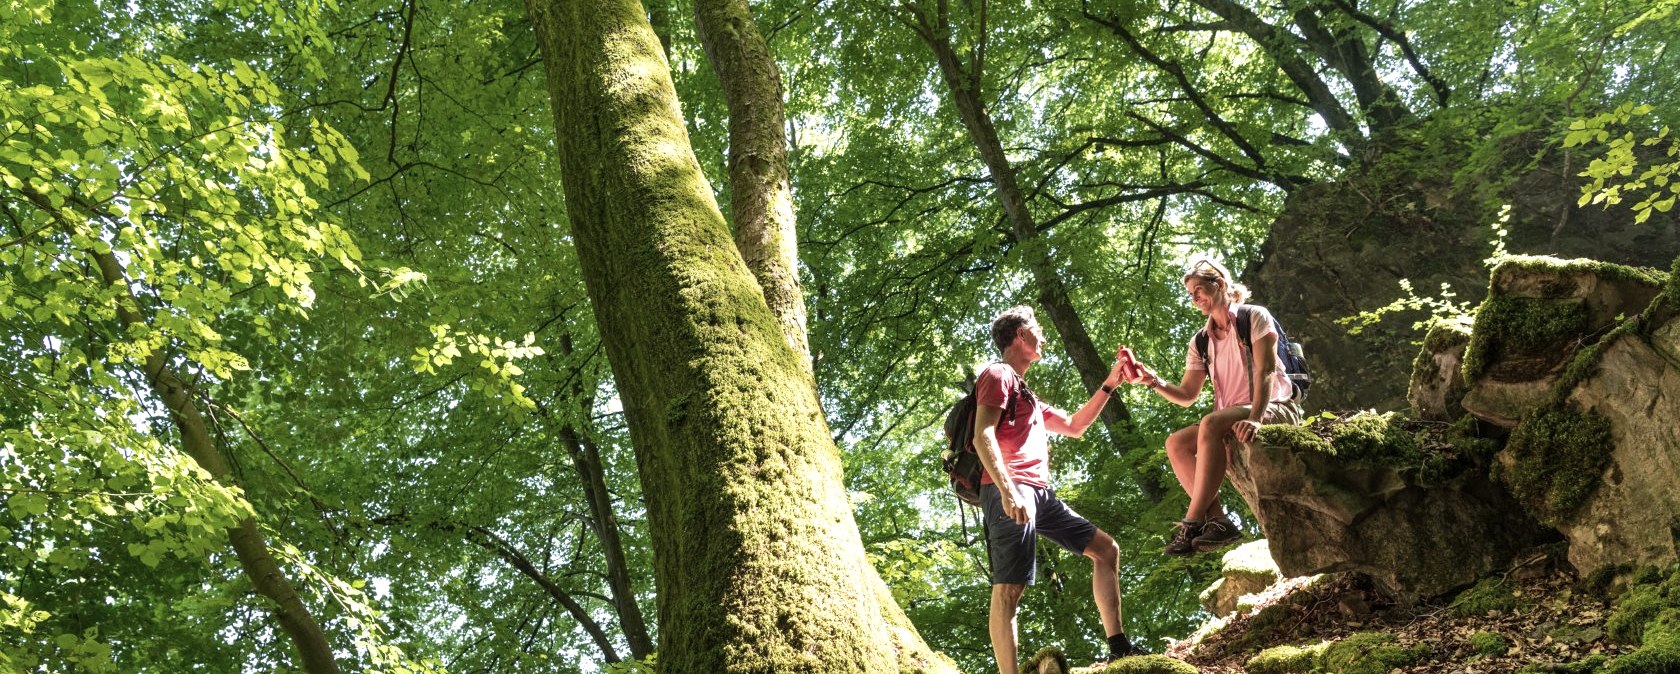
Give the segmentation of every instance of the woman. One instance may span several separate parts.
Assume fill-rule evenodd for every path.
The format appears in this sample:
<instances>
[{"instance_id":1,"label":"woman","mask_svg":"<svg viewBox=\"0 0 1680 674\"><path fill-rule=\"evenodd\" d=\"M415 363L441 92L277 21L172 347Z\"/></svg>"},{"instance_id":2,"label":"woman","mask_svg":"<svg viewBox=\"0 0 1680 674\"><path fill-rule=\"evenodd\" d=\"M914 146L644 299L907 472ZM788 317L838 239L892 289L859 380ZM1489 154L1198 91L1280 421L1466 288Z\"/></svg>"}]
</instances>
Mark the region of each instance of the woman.
<instances>
[{"instance_id":1,"label":"woman","mask_svg":"<svg viewBox=\"0 0 1680 674\"><path fill-rule=\"evenodd\" d=\"M1175 475L1191 501L1164 552L1182 556L1216 549L1236 540L1241 535L1219 504L1218 495L1230 458L1228 439L1251 443L1262 423L1298 423L1302 413L1292 398L1294 392L1276 348L1278 336L1271 315L1264 307L1246 304L1250 291L1232 278L1225 266L1205 257L1192 264L1181 279L1193 305L1208 318L1205 327L1189 342L1184 375L1179 385L1170 385L1148 367L1137 363L1132 383L1147 386L1181 407L1193 404L1209 377L1213 381L1215 409L1196 424L1173 432L1164 444ZM1249 321L1249 345L1243 344L1235 327L1240 315Z\"/></svg>"}]
</instances>

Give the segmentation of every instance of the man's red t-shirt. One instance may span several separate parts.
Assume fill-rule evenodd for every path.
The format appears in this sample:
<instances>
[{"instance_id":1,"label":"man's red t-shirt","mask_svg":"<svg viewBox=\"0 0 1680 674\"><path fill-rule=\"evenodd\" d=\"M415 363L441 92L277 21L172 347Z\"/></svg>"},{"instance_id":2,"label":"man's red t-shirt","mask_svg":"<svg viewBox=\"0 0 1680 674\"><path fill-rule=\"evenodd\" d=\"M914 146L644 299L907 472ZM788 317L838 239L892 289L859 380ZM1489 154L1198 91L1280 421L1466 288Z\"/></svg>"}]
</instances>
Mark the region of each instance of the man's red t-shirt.
<instances>
[{"instance_id":1,"label":"man's red t-shirt","mask_svg":"<svg viewBox=\"0 0 1680 674\"><path fill-rule=\"evenodd\" d=\"M996 435L1003 463L1000 469L1008 471L1014 480L1042 488L1049 488L1048 449L1048 432L1044 420L1052 409L1034 397L1024 397L1016 402L1013 419L1001 419L996 429ZM976 399L978 404L1000 409L1006 416L1010 396L1018 395L1017 390L1021 377L1011 366L1003 363L995 363L983 369L976 381ZM994 483L989 474L982 475L982 484Z\"/></svg>"}]
</instances>

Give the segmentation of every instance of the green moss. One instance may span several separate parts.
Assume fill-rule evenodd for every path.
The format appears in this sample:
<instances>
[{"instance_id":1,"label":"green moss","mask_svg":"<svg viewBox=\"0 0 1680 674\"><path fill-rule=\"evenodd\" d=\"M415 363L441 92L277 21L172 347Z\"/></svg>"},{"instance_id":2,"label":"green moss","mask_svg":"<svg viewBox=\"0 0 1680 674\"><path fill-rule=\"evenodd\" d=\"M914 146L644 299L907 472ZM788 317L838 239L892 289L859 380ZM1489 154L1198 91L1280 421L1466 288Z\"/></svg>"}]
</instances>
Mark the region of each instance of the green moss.
<instances>
[{"instance_id":1,"label":"green moss","mask_svg":"<svg viewBox=\"0 0 1680 674\"><path fill-rule=\"evenodd\" d=\"M1618 564L1611 564L1599 568L1581 580L1578 586L1580 590L1596 595L1609 596L1621 593L1615 589L1618 581L1631 574L1632 570L1628 565Z\"/></svg>"},{"instance_id":2,"label":"green moss","mask_svg":"<svg viewBox=\"0 0 1680 674\"><path fill-rule=\"evenodd\" d=\"M1071 671L1067 657L1061 649L1053 646L1049 646L1041 649L1031 658L1019 668L1025 674L1037 674L1042 663L1046 661L1054 662L1059 674L1066 674Z\"/></svg>"},{"instance_id":3,"label":"green moss","mask_svg":"<svg viewBox=\"0 0 1680 674\"><path fill-rule=\"evenodd\" d=\"M1331 443L1337 455L1352 461L1374 464L1395 465L1410 465L1416 463L1419 456L1419 444L1412 434L1400 429L1392 412L1380 414L1369 412L1361 412L1341 420L1331 430Z\"/></svg>"},{"instance_id":4,"label":"green moss","mask_svg":"<svg viewBox=\"0 0 1680 674\"><path fill-rule=\"evenodd\" d=\"M1489 577L1483 580L1476 585L1460 593L1450 604L1456 615L1465 617L1483 615L1494 611L1509 612L1516 608L1518 603L1510 588L1498 579Z\"/></svg>"},{"instance_id":5,"label":"green moss","mask_svg":"<svg viewBox=\"0 0 1680 674\"><path fill-rule=\"evenodd\" d=\"M1286 645L1266 649L1247 661L1244 669L1250 674L1292 674L1312 671L1329 645L1329 641L1320 643L1302 647Z\"/></svg>"},{"instance_id":6,"label":"green moss","mask_svg":"<svg viewBox=\"0 0 1680 674\"><path fill-rule=\"evenodd\" d=\"M1509 641L1502 635L1496 632L1478 631L1471 635L1469 642L1472 649L1479 655L1485 657L1497 657L1505 654L1509 648Z\"/></svg>"},{"instance_id":7,"label":"green moss","mask_svg":"<svg viewBox=\"0 0 1680 674\"><path fill-rule=\"evenodd\" d=\"M1672 305L1680 305L1680 257L1676 257L1671 270L1669 274L1663 295L1668 303Z\"/></svg>"},{"instance_id":8,"label":"green moss","mask_svg":"<svg viewBox=\"0 0 1680 674\"><path fill-rule=\"evenodd\" d=\"M1680 609L1672 606L1665 609L1645 628L1639 649L1629 654L1613 660L1602 670L1606 674L1665 674L1680 671Z\"/></svg>"},{"instance_id":9,"label":"green moss","mask_svg":"<svg viewBox=\"0 0 1680 674\"><path fill-rule=\"evenodd\" d=\"M1197 674L1197 669L1188 663L1162 655L1145 655L1124 658L1108 663L1106 667L1099 670L1102 674Z\"/></svg>"},{"instance_id":10,"label":"green moss","mask_svg":"<svg viewBox=\"0 0 1680 674\"><path fill-rule=\"evenodd\" d=\"M1496 282L1501 273L1511 273L1517 271L1538 272L1562 275L1591 275L1603 280L1631 283L1653 287L1661 287L1670 281L1669 275L1656 269L1636 267L1589 259L1564 259L1548 256L1517 255L1504 258L1492 273ZM1560 290L1554 296L1566 291ZM1572 290L1574 284L1568 284Z\"/></svg>"},{"instance_id":11,"label":"green moss","mask_svg":"<svg viewBox=\"0 0 1680 674\"><path fill-rule=\"evenodd\" d=\"M1493 361L1508 358L1538 357L1565 350L1565 346L1584 335L1589 329L1587 309L1579 299L1540 299L1518 298L1490 295L1477 310L1476 326L1465 352L1462 368L1466 383L1472 383L1484 374ZM1537 377L1544 372L1520 373Z\"/></svg>"},{"instance_id":12,"label":"green moss","mask_svg":"<svg viewBox=\"0 0 1680 674\"><path fill-rule=\"evenodd\" d=\"M1612 439L1609 420L1593 412L1579 412L1566 405L1552 405L1535 410L1522 420L1512 434L1506 447L1515 463L1499 471L1500 478L1537 519L1551 526L1558 526L1583 505L1596 489L1603 471L1609 462Z\"/></svg>"},{"instance_id":13,"label":"green moss","mask_svg":"<svg viewBox=\"0 0 1680 674\"><path fill-rule=\"evenodd\" d=\"M1291 595L1289 599L1263 608L1248 621L1240 639L1235 644L1237 651L1248 651L1275 640L1273 635L1296 613L1290 600L1296 595Z\"/></svg>"},{"instance_id":14,"label":"green moss","mask_svg":"<svg viewBox=\"0 0 1680 674\"><path fill-rule=\"evenodd\" d=\"M1269 446L1281 447L1296 453L1312 452L1335 455L1336 451L1330 444L1307 427L1288 424L1262 425L1258 437L1260 443Z\"/></svg>"},{"instance_id":15,"label":"green moss","mask_svg":"<svg viewBox=\"0 0 1680 674\"><path fill-rule=\"evenodd\" d=\"M1502 429L1482 421L1473 415L1465 414L1448 429L1444 440L1462 456L1474 460L1485 460L1491 457L1504 447L1504 438L1506 434Z\"/></svg>"},{"instance_id":16,"label":"green moss","mask_svg":"<svg viewBox=\"0 0 1680 674\"><path fill-rule=\"evenodd\" d=\"M1622 643L1641 644L1646 626L1654 624L1665 610L1680 609L1680 565L1674 565L1665 572L1652 567L1643 567L1634 572L1629 588L1618 598L1615 611L1607 622L1606 628L1611 639Z\"/></svg>"},{"instance_id":17,"label":"green moss","mask_svg":"<svg viewBox=\"0 0 1680 674\"><path fill-rule=\"evenodd\" d=\"M1321 658L1321 671L1339 674L1386 674L1393 669L1413 664L1426 657L1430 651L1429 645L1421 643L1411 648L1405 648L1394 644L1395 638L1393 634L1377 632L1361 632L1349 636L1327 647Z\"/></svg>"}]
</instances>

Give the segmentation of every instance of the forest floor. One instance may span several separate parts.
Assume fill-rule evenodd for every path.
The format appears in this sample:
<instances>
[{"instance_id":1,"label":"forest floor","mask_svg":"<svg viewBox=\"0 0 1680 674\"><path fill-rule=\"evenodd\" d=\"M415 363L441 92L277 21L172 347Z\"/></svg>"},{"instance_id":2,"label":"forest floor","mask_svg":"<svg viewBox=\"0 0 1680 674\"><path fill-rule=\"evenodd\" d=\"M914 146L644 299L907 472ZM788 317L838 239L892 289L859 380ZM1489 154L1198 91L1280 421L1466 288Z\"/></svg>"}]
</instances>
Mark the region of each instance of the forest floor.
<instances>
[{"instance_id":1,"label":"forest floor","mask_svg":"<svg viewBox=\"0 0 1680 674\"><path fill-rule=\"evenodd\" d=\"M1612 657L1631 651L1632 647L1608 642L1604 626L1612 611L1601 595L1577 590L1574 575L1542 563L1530 568L1518 568L1498 579L1497 588L1507 608L1478 611L1446 601L1402 607L1384 599L1367 580L1337 576L1310 583L1309 579L1284 579L1258 595L1254 605L1226 620L1223 627L1173 645L1166 654L1192 664L1203 674L1231 674L1247 672L1246 665L1260 650L1283 645L1309 646L1323 642L1335 643L1359 632L1378 632L1393 635L1392 645L1420 653L1419 644L1427 645L1427 653L1389 671L1407 674L1511 674L1529 665L1574 663L1597 653ZM1491 636L1480 636L1481 651L1471 641L1476 633L1498 634L1504 641L1503 653Z\"/></svg>"}]
</instances>

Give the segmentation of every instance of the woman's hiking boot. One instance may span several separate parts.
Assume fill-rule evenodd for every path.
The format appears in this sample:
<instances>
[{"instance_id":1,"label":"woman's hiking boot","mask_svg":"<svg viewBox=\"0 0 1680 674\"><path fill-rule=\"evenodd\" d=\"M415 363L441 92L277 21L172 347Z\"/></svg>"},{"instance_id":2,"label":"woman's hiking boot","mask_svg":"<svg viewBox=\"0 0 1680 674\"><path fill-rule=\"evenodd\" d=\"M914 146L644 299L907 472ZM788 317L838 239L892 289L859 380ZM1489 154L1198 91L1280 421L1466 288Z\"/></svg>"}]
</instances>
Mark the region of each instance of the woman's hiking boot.
<instances>
[{"instance_id":1,"label":"woman's hiking boot","mask_svg":"<svg viewBox=\"0 0 1680 674\"><path fill-rule=\"evenodd\" d=\"M1222 513L1219 517L1208 520L1201 525L1199 534L1190 543L1196 552L1206 552L1225 546L1238 540L1241 536L1241 531Z\"/></svg>"},{"instance_id":2,"label":"woman's hiking boot","mask_svg":"<svg viewBox=\"0 0 1680 674\"><path fill-rule=\"evenodd\" d=\"M1174 532L1164 550L1166 554L1178 556L1186 556L1196 552L1195 540L1200 536L1205 525L1201 522L1183 520L1178 523Z\"/></svg>"}]
</instances>

